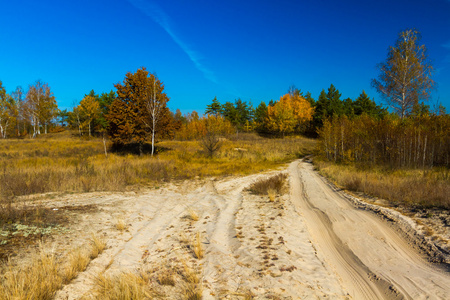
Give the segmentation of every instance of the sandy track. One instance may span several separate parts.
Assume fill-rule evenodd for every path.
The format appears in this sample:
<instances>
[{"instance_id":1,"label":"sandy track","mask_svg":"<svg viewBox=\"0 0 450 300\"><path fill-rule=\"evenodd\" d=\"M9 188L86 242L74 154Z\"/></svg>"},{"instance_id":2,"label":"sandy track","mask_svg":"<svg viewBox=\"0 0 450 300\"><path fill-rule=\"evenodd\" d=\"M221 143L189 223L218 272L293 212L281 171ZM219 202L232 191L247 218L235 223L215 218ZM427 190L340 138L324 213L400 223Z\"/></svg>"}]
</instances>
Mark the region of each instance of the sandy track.
<instances>
[{"instance_id":1,"label":"sandy track","mask_svg":"<svg viewBox=\"0 0 450 300\"><path fill-rule=\"evenodd\" d=\"M98 274L111 275L126 271L152 270L153 274L187 265L201 274L204 299L241 299L251 294L257 299L403 299L445 298L450 292L450 275L427 262L387 223L368 211L359 210L332 190L312 169L310 164L297 161L288 166L290 191L270 202L268 198L250 194L246 189L254 181L279 173L279 171L242 177L231 177L219 180L190 181L166 185L160 189L126 194L86 194L50 202L54 206L93 204L99 208L97 212L82 217L80 222L73 225L73 236L64 237L69 241L58 241L62 245L67 245L70 241L86 239L91 231L105 235L108 247L105 252L92 262L84 272L57 294L56 299L78 299L92 295L91 290ZM173 287L158 286L155 279L154 288L168 299L179 299L179 282ZM189 243L199 233L205 253L203 259L195 259ZM124 219L128 225L127 232L118 232L114 225L118 218ZM189 220L186 216L191 209L198 214L198 221Z\"/></svg>"},{"instance_id":2,"label":"sandy track","mask_svg":"<svg viewBox=\"0 0 450 300\"><path fill-rule=\"evenodd\" d=\"M421 299L445 299L450 294L450 278L448 274L427 262L391 227L385 222L369 211L356 209L348 201L337 194L314 172L311 164L303 162L297 162L290 165L291 183L291 196L297 208L302 211L311 233L318 247L324 254L326 262L334 268L337 275L341 277L345 289L356 299L389 299L398 298Z\"/></svg>"}]
</instances>

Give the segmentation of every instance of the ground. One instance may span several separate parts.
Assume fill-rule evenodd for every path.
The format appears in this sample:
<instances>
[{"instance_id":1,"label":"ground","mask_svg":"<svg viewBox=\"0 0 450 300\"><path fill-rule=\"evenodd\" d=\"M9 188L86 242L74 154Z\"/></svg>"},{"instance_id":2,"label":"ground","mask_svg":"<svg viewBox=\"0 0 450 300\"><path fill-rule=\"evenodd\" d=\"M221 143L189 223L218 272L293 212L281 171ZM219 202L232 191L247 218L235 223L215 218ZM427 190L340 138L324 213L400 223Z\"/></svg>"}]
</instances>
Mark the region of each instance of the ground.
<instances>
[{"instance_id":1,"label":"ground","mask_svg":"<svg viewBox=\"0 0 450 300\"><path fill-rule=\"evenodd\" d=\"M98 288L99 276L111 277L128 272L146 273L153 294L168 299L178 299L186 292L188 284L193 284L202 294L204 299L353 299L445 299L450 292L450 277L448 269L448 259L445 253L449 228L445 223L440 227L440 239L427 240L420 232L424 225L415 223L410 217L375 204L368 204L338 190L314 171L310 162L296 161L278 170L248 176L201 179L173 182L154 188L122 193L90 193L67 195L39 200L41 205L53 211L62 211L70 215L70 220L63 225L67 230L47 238L44 247L64 257L68 249L85 245L92 234L103 237L107 243L106 251L91 261L87 269L56 293L55 299L101 298ZM281 172L288 174L285 192L271 201L268 196L253 195L247 188L253 183ZM26 261L27 251L22 250L11 262ZM188 279L189 272L198 277L198 282Z\"/></svg>"}]
</instances>

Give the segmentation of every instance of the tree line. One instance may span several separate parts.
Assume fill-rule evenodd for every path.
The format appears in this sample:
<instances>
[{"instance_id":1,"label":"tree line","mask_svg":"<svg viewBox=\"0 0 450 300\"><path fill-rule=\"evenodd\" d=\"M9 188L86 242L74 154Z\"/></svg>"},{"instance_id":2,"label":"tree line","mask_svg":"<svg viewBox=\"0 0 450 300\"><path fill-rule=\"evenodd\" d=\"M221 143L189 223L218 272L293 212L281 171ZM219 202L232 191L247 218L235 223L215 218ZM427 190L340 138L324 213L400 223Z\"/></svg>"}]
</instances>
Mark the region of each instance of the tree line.
<instances>
[{"instance_id":1,"label":"tree line","mask_svg":"<svg viewBox=\"0 0 450 300\"><path fill-rule=\"evenodd\" d=\"M323 127L319 130L320 140L320 150L326 159L336 162L352 162L387 165L394 167L406 167L421 168L437 166L450 166L450 115L446 114L439 115L426 113L419 115L414 115L401 119L398 115L390 114L378 119L365 114L356 118L340 117L335 117L325 120Z\"/></svg>"},{"instance_id":2,"label":"tree line","mask_svg":"<svg viewBox=\"0 0 450 300\"><path fill-rule=\"evenodd\" d=\"M24 136L28 134L33 138L43 132L47 133L53 122L59 113L55 97L48 84L39 80L30 86L27 92L20 86L15 89L11 94L7 94L2 82L0 80L0 134L2 138L6 138L10 136Z\"/></svg>"},{"instance_id":3,"label":"tree line","mask_svg":"<svg viewBox=\"0 0 450 300\"><path fill-rule=\"evenodd\" d=\"M140 154L146 141L151 141L151 154L155 152L154 145L157 139L172 138L188 140L242 132L257 132L264 135L281 136L292 134L305 134L320 137L323 156L334 161L382 162L403 166L448 165L448 116L441 105L439 112L431 112L425 103L435 85L431 77L433 69L426 56L426 47L419 45L420 35L416 30L407 30L400 33L395 46L389 48L387 60L379 65L380 76L372 81L372 85L381 95L392 111L377 104L364 91L355 99L345 98L332 83L327 90L323 89L316 101L309 92L305 93L293 86L277 100L262 101L254 108L252 103L238 99L221 103L216 97L206 106L205 115L201 116L195 111L184 115L178 110L174 113L167 108L168 97L164 91L164 84L155 74L151 74L143 67L132 73L127 73L122 83L115 84L116 92L97 94L92 90L70 111L58 109L55 98L47 83L38 80L25 92L20 86L9 96L0 82L0 137L28 135L32 137L68 126L77 130L80 135L100 134L109 137L115 148L137 145Z\"/></svg>"}]
</instances>

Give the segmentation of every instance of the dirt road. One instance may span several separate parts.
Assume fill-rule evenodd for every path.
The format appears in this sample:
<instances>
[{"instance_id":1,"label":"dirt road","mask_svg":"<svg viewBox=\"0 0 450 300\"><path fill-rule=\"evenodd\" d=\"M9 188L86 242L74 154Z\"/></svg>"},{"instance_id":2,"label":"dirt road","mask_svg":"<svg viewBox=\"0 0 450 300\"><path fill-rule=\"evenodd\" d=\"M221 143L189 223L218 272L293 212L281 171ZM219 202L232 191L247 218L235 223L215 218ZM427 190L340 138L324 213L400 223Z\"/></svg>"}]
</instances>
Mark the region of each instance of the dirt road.
<instances>
[{"instance_id":1,"label":"dirt road","mask_svg":"<svg viewBox=\"0 0 450 300\"><path fill-rule=\"evenodd\" d=\"M72 229L72 234L55 241L55 248L61 248L74 241L83 241L92 231L102 234L107 240L108 249L91 263L87 270L57 293L56 299L77 299L94 296L95 279L100 274L111 275L129 271L143 270L155 278L151 283L153 289L168 299L178 299L185 285L182 278L175 274L175 286L166 286L158 283L159 274L188 266L200 276L204 299L241 299L252 296L256 299L444 299L450 295L450 276L448 272L427 262L392 226L369 211L358 209L330 188L309 163L296 161L283 171L289 174L289 191L272 202L267 198L250 194L246 189L252 182L279 173L279 171L242 177L231 177L219 180L201 180L169 184L161 188L134 193L116 194L94 193L68 197L59 202L49 201L48 205L63 207L90 204L99 208L89 215L82 215ZM193 243L198 235L205 254L201 257L193 255ZM129 229L121 233L114 227L118 219L124 219Z\"/></svg>"}]
</instances>

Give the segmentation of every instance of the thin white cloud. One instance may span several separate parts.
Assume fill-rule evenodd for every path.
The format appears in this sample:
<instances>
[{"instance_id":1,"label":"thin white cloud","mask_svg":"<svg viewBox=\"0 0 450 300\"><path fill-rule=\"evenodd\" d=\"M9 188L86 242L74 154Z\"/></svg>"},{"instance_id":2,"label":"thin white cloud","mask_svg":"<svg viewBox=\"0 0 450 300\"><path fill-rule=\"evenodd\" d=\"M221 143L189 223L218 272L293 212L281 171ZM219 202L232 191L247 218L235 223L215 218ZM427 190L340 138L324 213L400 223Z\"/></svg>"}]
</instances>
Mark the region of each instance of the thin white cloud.
<instances>
[{"instance_id":1,"label":"thin white cloud","mask_svg":"<svg viewBox=\"0 0 450 300\"><path fill-rule=\"evenodd\" d=\"M142 12L153 19L153 21L160 25L169 35L178 46L187 54L189 58L194 64L197 69L202 72L207 79L215 83L218 83L214 73L201 63L202 58L200 54L192 49L183 41L176 35L171 26L170 17L156 4L150 1L142 0L128 0L130 3Z\"/></svg>"}]
</instances>

